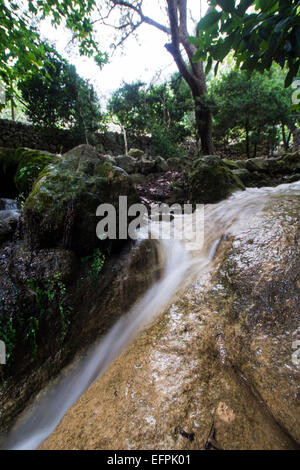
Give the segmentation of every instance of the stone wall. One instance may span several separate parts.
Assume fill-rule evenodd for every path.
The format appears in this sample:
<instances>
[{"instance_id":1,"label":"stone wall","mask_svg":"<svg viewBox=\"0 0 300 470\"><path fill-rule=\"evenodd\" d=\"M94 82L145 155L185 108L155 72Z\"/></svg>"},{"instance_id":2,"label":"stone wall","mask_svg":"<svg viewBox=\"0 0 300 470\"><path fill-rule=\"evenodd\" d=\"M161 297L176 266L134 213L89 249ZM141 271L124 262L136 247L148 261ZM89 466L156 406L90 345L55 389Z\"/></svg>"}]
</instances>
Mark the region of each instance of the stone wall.
<instances>
[{"instance_id":1,"label":"stone wall","mask_svg":"<svg viewBox=\"0 0 300 470\"><path fill-rule=\"evenodd\" d=\"M84 136L75 136L70 130L52 129L45 129L22 123L9 120L0 119L0 147L7 147L11 148L26 147L34 149L44 150L53 153L64 153L78 145L85 143ZM102 134L98 133L93 136L91 144L97 147L98 150L103 153L110 153L113 155L124 154L124 145L123 136L115 132L107 132ZM139 137L129 141L129 146L139 148L145 151L150 151L150 137Z\"/></svg>"},{"instance_id":2,"label":"stone wall","mask_svg":"<svg viewBox=\"0 0 300 470\"><path fill-rule=\"evenodd\" d=\"M80 138L75 138L68 130L52 129L45 129L22 123L9 120L0 119L0 147L8 147L12 148L27 147L34 149L45 150L54 153L59 153L68 151L73 147L82 143L83 143Z\"/></svg>"}]
</instances>

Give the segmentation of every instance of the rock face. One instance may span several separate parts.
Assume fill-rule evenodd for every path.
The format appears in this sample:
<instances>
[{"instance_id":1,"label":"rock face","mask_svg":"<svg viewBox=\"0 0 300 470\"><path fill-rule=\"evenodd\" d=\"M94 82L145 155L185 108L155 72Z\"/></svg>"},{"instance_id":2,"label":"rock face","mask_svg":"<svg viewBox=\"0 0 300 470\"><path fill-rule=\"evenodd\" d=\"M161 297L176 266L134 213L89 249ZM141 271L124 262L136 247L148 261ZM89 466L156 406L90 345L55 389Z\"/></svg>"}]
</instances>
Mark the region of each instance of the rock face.
<instances>
[{"instance_id":1,"label":"rock face","mask_svg":"<svg viewBox=\"0 0 300 470\"><path fill-rule=\"evenodd\" d=\"M299 248L300 232L300 197L280 195L270 200L264 212L255 216L252 224L222 239L215 258L215 269L210 273L196 278L190 286L178 295L178 300L113 363L102 377L88 389L66 415L52 435L42 444L41 449L288 449L299 448L300 437L299 418L299 352L297 360L293 343L299 334L300 268Z\"/></svg>"},{"instance_id":2,"label":"rock face","mask_svg":"<svg viewBox=\"0 0 300 470\"><path fill-rule=\"evenodd\" d=\"M234 191L245 188L238 176L233 174L233 173L223 162L219 156L208 156L196 159L190 171L187 172L188 198L191 202L200 203L214 203L226 198Z\"/></svg>"},{"instance_id":3,"label":"rock face","mask_svg":"<svg viewBox=\"0 0 300 470\"><path fill-rule=\"evenodd\" d=\"M0 432L10 425L17 414L33 396L73 358L76 352L86 347L103 334L137 299L159 275L159 269L156 243L151 240L131 245L126 240L106 242L98 239L96 235L96 210L100 203L112 203L119 210L119 196L128 196L128 205L141 202L130 178L125 171L102 159L92 147L84 145L57 159L45 168L35 183L32 192L26 200L23 213L23 231L25 239L9 242L20 213L14 210L0 210L0 243L6 241L0 248L0 339L7 343L8 363L0 368ZM15 206L13 201L0 199L1 207Z\"/></svg>"},{"instance_id":4,"label":"rock face","mask_svg":"<svg viewBox=\"0 0 300 470\"><path fill-rule=\"evenodd\" d=\"M0 365L0 377L6 378L6 383L0 385L0 437L13 423L15 418L35 395L71 361L78 352L84 350L107 331L134 303L160 274L160 270L156 242L147 240L132 247L126 246L122 252L106 261L100 273L93 272L93 258L89 260L79 258L70 250L55 248L29 251L21 244L0 249L0 288L1 308L0 325L9 335L12 327L14 331L14 361L9 367Z\"/></svg>"},{"instance_id":5,"label":"rock face","mask_svg":"<svg viewBox=\"0 0 300 470\"><path fill-rule=\"evenodd\" d=\"M60 246L71 249L80 254L90 253L95 248L101 245L101 241L96 237L96 227L98 220L96 216L96 208L103 203L111 203L118 209L119 196L127 196L129 205L139 202L139 198L128 175L122 170L106 162L102 162L95 151L89 153L89 149L80 147L67 154L58 162L47 167L36 182L31 193L25 202L24 214L25 240L28 246L39 249Z\"/></svg>"}]
</instances>

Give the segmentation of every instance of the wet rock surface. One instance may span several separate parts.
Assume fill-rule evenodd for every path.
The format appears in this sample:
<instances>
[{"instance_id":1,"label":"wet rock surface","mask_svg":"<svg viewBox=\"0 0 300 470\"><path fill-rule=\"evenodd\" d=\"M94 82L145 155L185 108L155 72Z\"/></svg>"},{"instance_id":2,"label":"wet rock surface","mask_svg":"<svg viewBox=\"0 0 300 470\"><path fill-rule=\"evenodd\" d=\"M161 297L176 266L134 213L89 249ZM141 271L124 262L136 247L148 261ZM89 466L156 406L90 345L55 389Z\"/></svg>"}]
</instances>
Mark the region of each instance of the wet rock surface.
<instances>
[{"instance_id":1,"label":"wet rock surface","mask_svg":"<svg viewBox=\"0 0 300 470\"><path fill-rule=\"evenodd\" d=\"M102 336L131 306L159 276L159 264L155 241L147 240L133 247L127 246L122 253L107 261L100 275L91 279L90 265L83 262L70 250L58 249L47 249L34 252L26 250L21 243L18 247L8 246L0 250L1 270L0 282L1 312L1 320L5 320L6 314L16 321L23 319L24 324L30 316L39 318L39 330L36 338L38 355L33 355L32 344L26 337L26 329L18 329L18 342L14 351L15 361L10 375L0 389L0 434L12 425L15 418L38 392L80 351L84 350L98 338ZM62 339L62 319L54 297L50 303L44 305L42 318L39 310L40 306L36 301L36 293L28 285L27 281L34 278L36 286L49 275L52 280L56 273L63 273L60 279L66 287L66 293L63 304L70 309L69 323L66 335Z\"/></svg>"},{"instance_id":2,"label":"wet rock surface","mask_svg":"<svg viewBox=\"0 0 300 470\"><path fill-rule=\"evenodd\" d=\"M257 215L248 226L236 233L227 233L217 250L213 269L194 278L192 283L178 294L177 299L151 327L139 336L127 350L113 362L104 375L88 389L65 416L53 434L41 445L41 449L294 449L299 447L299 363L295 362L293 343L299 323L300 275L299 253L300 205L299 197L280 196L269 203L263 213Z\"/></svg>"}]
</instances>

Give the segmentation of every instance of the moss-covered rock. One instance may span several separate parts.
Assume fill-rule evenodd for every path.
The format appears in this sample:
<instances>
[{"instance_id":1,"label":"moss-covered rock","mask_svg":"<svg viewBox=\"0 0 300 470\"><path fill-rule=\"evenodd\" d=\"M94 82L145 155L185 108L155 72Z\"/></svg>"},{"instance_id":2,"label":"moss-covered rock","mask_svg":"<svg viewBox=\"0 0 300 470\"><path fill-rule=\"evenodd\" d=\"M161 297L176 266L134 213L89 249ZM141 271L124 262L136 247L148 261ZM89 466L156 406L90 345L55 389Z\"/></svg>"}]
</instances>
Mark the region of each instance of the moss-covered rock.
<instances>
[{"instance_id":1,"label":"moss-covered rock","mask_svg":"<svg viewBox=\"0 0 300 470\"><path fill-rule=\"evenodd\" d=\"M220 157L212 155L197 159L194 163L192 169L187 173L188 191L188 197L191 202L196 203L215 203L229 196L233 191L245 188L238 176L233 174L231 170L223 162Z\"/></svg>"},{"instance_id":2,"label":"moss-covered rock","mask_svg":"<svg viewBox=\"0 0 300 470\"><path fill-rule=\"evenodd\" d=\"M17 149L0 147L0 196L9 197L16 197L20 192L29 193L35 180L46 165L58 158L57 156L40 150L35 150L21 147Z\"/></svg>"},{"instance_id":3,"label":"moss-covered rock","mask_svg":"<svg viewBox=\"0 0 300 470\"><path fill-rule=\"evenodd\" d=\"M112 203L116 208L118 213L119 196L128 196L128 205L139 202L139 198L129 177L122 169L115 167L107 162L103 162L98 158L74 155L70 152L66 157L46 167L35 184L31 193L25 202L24 211L24 225L25 241L31 248L47 248L59 246L72 249L79 254L90 253L93 249L106 242L99 240L96 235L96 226L99 221L96 217L96 208L103 203Z\"/></svg>"},{"instance_id":4,"label":"moss-covered rock","mask_svg":"<svg viewBox=\"0 0 300 470\"><path fill-rule=\"evenodd\" d=\"M128 155L128 156L136 158L141 158L145 153L145 152L139 149L133 148L129 150Z\"/></svg>"},{"instance_id":5,"label":"moss-covered rock","mask_svg":"<svg viewBox=\"0 0 300 470\"><path fill-rule=\"evenodd\" d=\"M222 160L226 165L233 168L233 162L238 168L233 169L233 173L240 178L245 186L252 187L275 186L282 183L287 183L299 180L300 168L300 152L296 152L291 154L286 154L277 158L254 158L246 160L241 160L234 162L227 160Z\"/></svg>"},{"instance_id":6,"label":"moss-covered rock","mask_svg":"<svg viewBox=\"0 0 300 470\"><path fill-rule=\"evenodd\" d=\"M31 190L34 182L42 170L48 165L53 162L57 161L58 157L57 155L51 154L48 152L26 148L18 148L15 153L15 157L18 163L18 166L14 178L14 182L17 189L21 193L28 194Z\"/></svg>"},{"instance_id":7,"label":"moss-covered rock","mask_svg":"<svg viewBox=\"0 0 300 470\"><path fill-rule=\"evenodd\" d=\"M137 162L133 157L124 155L120 155L116 157L115 158L116 164L118 167L123 169L126 173L131 174L138 173L138 169Z\"/></svg>"}]
</instances>

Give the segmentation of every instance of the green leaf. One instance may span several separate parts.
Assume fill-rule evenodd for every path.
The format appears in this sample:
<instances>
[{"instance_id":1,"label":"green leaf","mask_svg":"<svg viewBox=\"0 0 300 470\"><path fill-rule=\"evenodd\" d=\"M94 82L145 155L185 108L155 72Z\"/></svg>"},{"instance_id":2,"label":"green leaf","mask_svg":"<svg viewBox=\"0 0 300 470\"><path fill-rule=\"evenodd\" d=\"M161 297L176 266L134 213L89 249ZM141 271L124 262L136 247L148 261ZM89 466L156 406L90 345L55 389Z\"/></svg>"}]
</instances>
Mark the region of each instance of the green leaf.
<instances>
[{"instance_id":1,"label":"green leaf","mask_svg":"<svg viewBox=\"0 0 300 470\"><path fill-rule=\"evenodd\" d=\"M221 18L222 14L221 12L217 12L216 10L213 10L202 18L198 24L198 31L201 31L206 30L212 26Z\"/></svg>"},{"instance_id":2,"label":"green leaf","mask_svg":"<svg viewBox=\"0 0 300 470\"><path fill-rule=\"evenodd\" d=\"M197 63L198 61L203 60L205 59L206 55L203 51L202 49L198 49L195 54L193 58L193 63Z\"/></svg>"},{"instance_id":3,"label":"green leaf","mask_svg":"<svg viewBox=\"0 0 300 470\"><path fill-rule=\"evenodd\" d=\"M235 0L217 0L217 4L225 11L231 13L236 13Z\"/></svg>"},{"instance_id":4,"label":"green leaf","mask_svg":"<svg viewBox=\"0 0 300 470\"><path fill-rule=\"evenodd\" d=\"M259 8L264 11L268 10L278 1L270 0L257 0L257 2L256 2Z\"/></svg>"},{"instance_id":5,"label":"green leaf","mask_svg":"<svg viewBox=\"0 0 300 470\"><path fill-rule=\"evenodd\" d=\"M207 75L210 71L212 66L212 58L210 55L209 58L208 58L205 70L205 74Z\"/></svg>"},{"instance_id":6,"label":"green leaf","mask_svg":"<svg viewBox=\"0 0 300 470\"><path fill-rule=\"evenodd\" d=\"M280 32L285 28L291 23L291 17L287 17L278 22L274 29L275 34L276 33Z\"/></svg>"}]
</instances>

